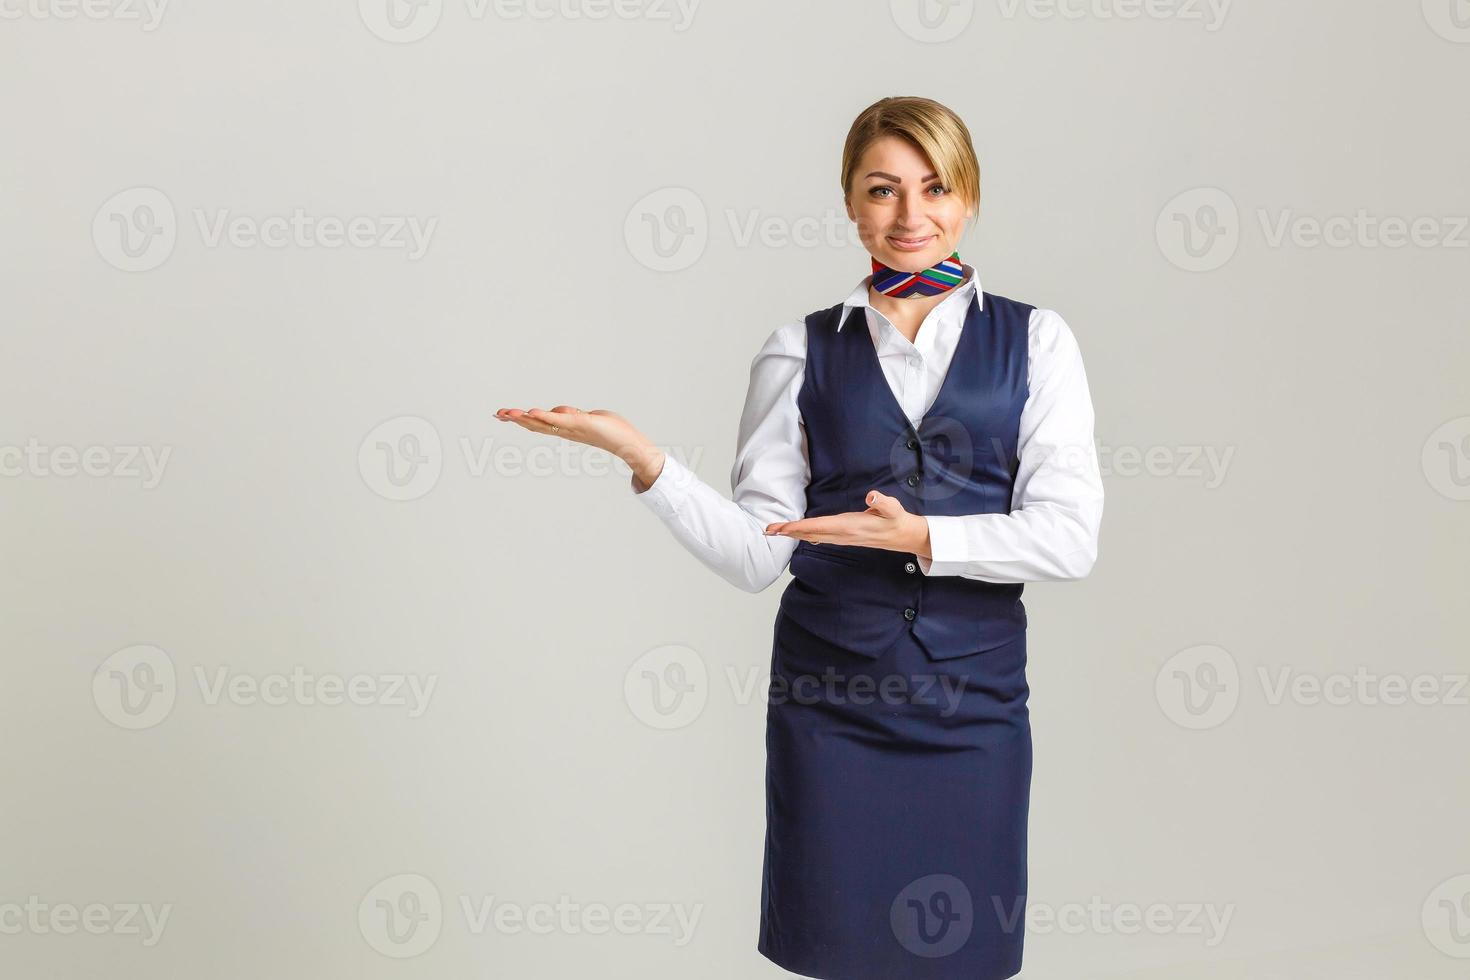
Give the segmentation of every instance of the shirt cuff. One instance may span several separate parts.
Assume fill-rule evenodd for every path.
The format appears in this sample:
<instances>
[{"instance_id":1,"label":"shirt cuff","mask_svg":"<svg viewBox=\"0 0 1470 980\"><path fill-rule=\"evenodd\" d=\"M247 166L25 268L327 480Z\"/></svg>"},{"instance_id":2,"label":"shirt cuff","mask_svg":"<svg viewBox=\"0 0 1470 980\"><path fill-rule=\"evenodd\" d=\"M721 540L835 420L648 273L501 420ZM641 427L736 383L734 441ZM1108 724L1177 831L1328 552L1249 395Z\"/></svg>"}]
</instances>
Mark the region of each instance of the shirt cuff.
<instances>
[{"instance_id":1,"label":"shirt cuff","mask_svg":"<svg viewBox=\"0 0 1470 980\"><path fill-rule=\"evenodd\" d=\"M636 475L630 475L630 487L636 497L662 518L670 518L687 497L696 477L690 470L666 452L661 472L652 484L644 491L638 491Z\"/></svg>"},{"instance_id":2,"label":"shirt cuff","mask_svg":"<svg viewBox=\"0 0 1470 980\"><path fill-rule=\"evenodd\" d=\"M962 517L952 516L925 516L929 532L931 557L918 556L918 565L925 576L950 576L963 574L967 566L965 550L965 531Z\"/></svg>"}]
</instances>

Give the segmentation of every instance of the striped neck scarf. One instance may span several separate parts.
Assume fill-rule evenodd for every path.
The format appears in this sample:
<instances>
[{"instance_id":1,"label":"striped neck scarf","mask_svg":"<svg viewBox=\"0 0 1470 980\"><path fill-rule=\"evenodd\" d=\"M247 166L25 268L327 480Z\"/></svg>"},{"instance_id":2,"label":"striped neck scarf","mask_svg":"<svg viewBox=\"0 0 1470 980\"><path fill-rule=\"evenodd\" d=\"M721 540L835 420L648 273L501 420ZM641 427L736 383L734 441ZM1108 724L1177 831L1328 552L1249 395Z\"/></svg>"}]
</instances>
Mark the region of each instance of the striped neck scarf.
<instances>
[{"instance_id":1,"label":"striped neck scarf","mask_svg":"<svg viewBox=\"0 0 1470 980\"><path fill-rule=\"evenodd\" d=\"M900 298L916 295L936 295L952 289L963 281L963 268L956 251L937 265L915 273L904 272L888 267L876 259L872 259L872 288L883 295Z\"/></svg>"}]
</instances>

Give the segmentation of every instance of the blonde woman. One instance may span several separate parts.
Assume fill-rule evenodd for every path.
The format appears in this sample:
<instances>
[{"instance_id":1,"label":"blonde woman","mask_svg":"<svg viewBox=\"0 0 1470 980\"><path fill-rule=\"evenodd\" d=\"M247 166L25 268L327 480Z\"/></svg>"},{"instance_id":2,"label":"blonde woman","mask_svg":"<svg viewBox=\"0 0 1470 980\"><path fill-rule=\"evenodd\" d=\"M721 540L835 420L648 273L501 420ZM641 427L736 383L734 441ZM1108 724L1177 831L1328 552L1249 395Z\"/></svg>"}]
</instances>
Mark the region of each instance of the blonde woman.
<instances>
[{"instance_id":1,"label":"blonde woman","mask_svg":"<svg viewBox=\"0 0 1470 980\"><path fill-rule=\"evenodd\" d=\"M766 833L758 950L794 974L837 980L1001 980L1021 970L1027 882L1027 824L1032 763L1023 582L1084 578L1094 565L1104 498L1093 440L1093 410L1078 342L1059 314L982 290L975 268L959 260L957 246L980 201L979 168L967 127L949 108L926 98L885 98L861 112L848 133L840 173L846 210L871 258L871 270L844 301L774 330L753 360L732 475L733 500L716 492L616 413L567 407L496 413L528 429L614 451L632 468L632 488L695 558L741 589L760 592L791 568L775 619L766 730Z\"/></svg>"}]
</instances>

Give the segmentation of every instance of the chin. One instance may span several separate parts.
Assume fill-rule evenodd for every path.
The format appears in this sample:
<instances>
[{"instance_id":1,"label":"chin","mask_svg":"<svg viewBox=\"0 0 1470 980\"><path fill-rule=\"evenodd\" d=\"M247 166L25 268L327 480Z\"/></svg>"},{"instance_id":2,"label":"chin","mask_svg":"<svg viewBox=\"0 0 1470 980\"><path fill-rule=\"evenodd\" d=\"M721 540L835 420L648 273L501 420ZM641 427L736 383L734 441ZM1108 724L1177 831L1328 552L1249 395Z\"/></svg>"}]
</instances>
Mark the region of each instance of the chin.
<instances>
[{"instance_id":1,"label":"chin","mask_svg":"<svg viewBox=\"0 0 1470 980\"><path fill-rule=\"evenodd\" d=\"M919 272L932 267L947 258L952 250L946 249L932 250L923 253L895 252L885 249L886 257L880 254L879 261L890 268L905 272Z\"/></svg>"}]
</instances>

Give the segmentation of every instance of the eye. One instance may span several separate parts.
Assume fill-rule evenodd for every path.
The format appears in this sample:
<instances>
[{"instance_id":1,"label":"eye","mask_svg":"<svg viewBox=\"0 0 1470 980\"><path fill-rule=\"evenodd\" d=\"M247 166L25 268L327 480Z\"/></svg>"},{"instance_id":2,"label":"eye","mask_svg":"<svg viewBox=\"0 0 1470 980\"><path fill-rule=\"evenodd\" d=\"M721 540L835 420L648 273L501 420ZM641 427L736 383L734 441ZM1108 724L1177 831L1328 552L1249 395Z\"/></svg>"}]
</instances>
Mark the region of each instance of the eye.
<instances>
[{"instance_id":1,"label":"eye","mask_svg":"<svg viewBox=\"0 0 1470 980\"><path fill-rule=\"evenodd\" d=\"M938 190L942 193L948 193L948 189L944 185L940 184L936 184L930 186L929 190Z\"/></svg>"},{"instance_id":2,"label":"eye","mask_svg":"<svg viewBox=\"0 0 1470 980\"><path fill-rule=\"evenodd\" d=\"M881 185L870 189L870 196L878 196L878 192L883 191L890 191L893 189L886 185Z\"/></svg>"}]
</instances>

